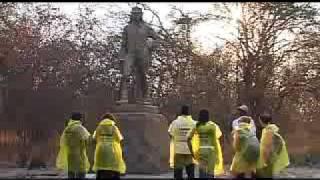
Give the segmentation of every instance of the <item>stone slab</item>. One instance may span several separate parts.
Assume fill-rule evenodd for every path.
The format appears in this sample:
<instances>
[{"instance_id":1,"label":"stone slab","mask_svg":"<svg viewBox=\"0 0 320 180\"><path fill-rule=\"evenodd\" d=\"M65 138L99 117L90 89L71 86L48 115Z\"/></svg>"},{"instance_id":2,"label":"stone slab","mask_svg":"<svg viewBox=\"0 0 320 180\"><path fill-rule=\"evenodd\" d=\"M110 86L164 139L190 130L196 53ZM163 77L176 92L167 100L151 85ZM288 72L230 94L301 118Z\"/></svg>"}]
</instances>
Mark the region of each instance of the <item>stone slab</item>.
<instances>
[{"instance_id":1,"label":"stone slab","mask_svg":"<svg viewBox=\"0 0 320 180\"><path fill-rule=\"evenodd\" d=\"M118 104L112 107L112 111L115 112L122 112L120 113L129 112L140 112L138 113L144 112L149 113L153 113L157 114L160 113L159 107L157 106L141 104L130 104L124 103L122 104Z\"/></svg>"},{"instance_id":2,"label":"stone slab","mask_svg":"<svg viewBox=\"0 0 320 180\"><path fill-rule=\"evenodd\" d=\"M167 132L168 128L168 122L165 117L161 114L142 112L117 112L113 114L117 116L118 121L117 123L124 137L124 150L125 159L127 167L127 173L159 174L165 172L169 171L169 137Z\"/></svg>"}]
</instances>

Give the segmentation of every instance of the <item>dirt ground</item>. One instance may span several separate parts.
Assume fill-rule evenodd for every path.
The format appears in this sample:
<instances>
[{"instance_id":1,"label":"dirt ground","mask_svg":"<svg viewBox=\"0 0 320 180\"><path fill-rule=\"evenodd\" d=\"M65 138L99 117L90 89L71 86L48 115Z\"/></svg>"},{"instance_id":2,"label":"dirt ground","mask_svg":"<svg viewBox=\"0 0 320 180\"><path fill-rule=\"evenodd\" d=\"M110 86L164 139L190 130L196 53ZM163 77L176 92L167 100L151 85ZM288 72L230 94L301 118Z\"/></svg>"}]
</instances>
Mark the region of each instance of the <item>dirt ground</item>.
<instances>
[{"instance_id":1,"label":"dirt ground","mask_svg":"<svg viewBox=\"0 0 320 180\"><path fill-rule=\"evenodd\" d=\"M62 172L60 172L53 169L42 169L28 170L24 168L1 168L0 171L0 178L46 178L55 179L64 178L67 176ZM320 178L320 168L310 167L292 167L290 168L289 168L284 172L277 176L277 177L286 178L284 177L293 178ZM160 178L170 178L174 177L172 172L169 172L164 174L158 175L151 175L133 174L129 174L124 177L126 178ZM95 174L87 174L86 177L90 179L94 179L95 178ZM225 178L229 177L227 171L227 175L221 176L221 178ZM197 172L196 175L197 177Z\"/></svg>"}]
</instances>

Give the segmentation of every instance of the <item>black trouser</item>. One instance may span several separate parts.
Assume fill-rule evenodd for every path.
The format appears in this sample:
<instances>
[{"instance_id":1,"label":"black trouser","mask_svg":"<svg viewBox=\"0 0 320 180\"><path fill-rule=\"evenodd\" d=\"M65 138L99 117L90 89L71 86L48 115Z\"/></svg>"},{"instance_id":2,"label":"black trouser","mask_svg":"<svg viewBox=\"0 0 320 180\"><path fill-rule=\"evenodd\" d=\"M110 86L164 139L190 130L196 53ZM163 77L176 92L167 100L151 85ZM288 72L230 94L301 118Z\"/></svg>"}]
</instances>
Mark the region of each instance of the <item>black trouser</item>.
<instances>
[{"instance_id":1,"label":"black trouser","mask_svg":"<svg viewBox=\"0 0 320 180\"><path fill-rule=\"evenodd\" d=\"M105 170L98 170L96 174L96 179L120 179L120 173L115 171Z\"/></svg>"},{"instance_id":2,"label":"black trouser","mask_svg":"<svg viewBox=\"0 0 320 180\"><path fill-rule=\"evenodd\" d=\"M69 171L68 174L68 178L71 179L85 179L85 177L86 173L82 172L73 172Z\"/></svg>"},{"instance_id":3,"label":"black trouser","mask_svg":"<svg viewBox=\"0 0 320 180\"><path fill-rule=\"evenodd\" d=\"M194 164L192 164L185 166L185 167L188 178L190 178L190 179L195 177L194 174L194 168L195 168ZM174 168L174 179L182 179L183 177L183 168Z\"/></svg>"}]
</instances>

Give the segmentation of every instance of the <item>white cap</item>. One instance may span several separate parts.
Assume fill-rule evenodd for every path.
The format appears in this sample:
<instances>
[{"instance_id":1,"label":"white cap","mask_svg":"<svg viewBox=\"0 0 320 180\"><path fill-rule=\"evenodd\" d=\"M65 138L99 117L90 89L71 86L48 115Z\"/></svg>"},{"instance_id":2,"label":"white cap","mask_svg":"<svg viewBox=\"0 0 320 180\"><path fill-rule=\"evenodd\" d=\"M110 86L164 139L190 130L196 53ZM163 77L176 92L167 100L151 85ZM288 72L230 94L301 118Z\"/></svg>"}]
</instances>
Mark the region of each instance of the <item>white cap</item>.
<instances>
[{"instance_id":1,"label":"white cap","mask_svg":"<svg viewBox=\"0 0 320 180\"><path fill-rule=\"evenodd\" d=\"M240 106L236 109L241 110L245 112L248 113L249 110L247 106L246 105L242 105Z\"/></svg>"}]
</instances>

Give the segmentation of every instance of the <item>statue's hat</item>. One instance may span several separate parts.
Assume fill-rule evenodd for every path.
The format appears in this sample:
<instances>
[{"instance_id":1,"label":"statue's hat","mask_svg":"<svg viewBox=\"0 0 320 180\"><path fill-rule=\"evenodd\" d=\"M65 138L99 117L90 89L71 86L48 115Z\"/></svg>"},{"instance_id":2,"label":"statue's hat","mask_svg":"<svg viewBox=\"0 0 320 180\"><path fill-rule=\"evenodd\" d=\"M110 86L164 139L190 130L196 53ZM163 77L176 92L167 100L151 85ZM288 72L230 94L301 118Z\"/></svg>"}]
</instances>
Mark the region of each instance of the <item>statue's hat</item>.
<instances>
[{"instance_id":1,"label":"statue's hat","mask_svg":"<svg viewBox=\"0 0 320 180\"><path fill-rule=\"evenodd\" d=\"M134 8L133 6L131 13L142 13L142 9L136 6Z\"/></svg>"}]
</instances>

